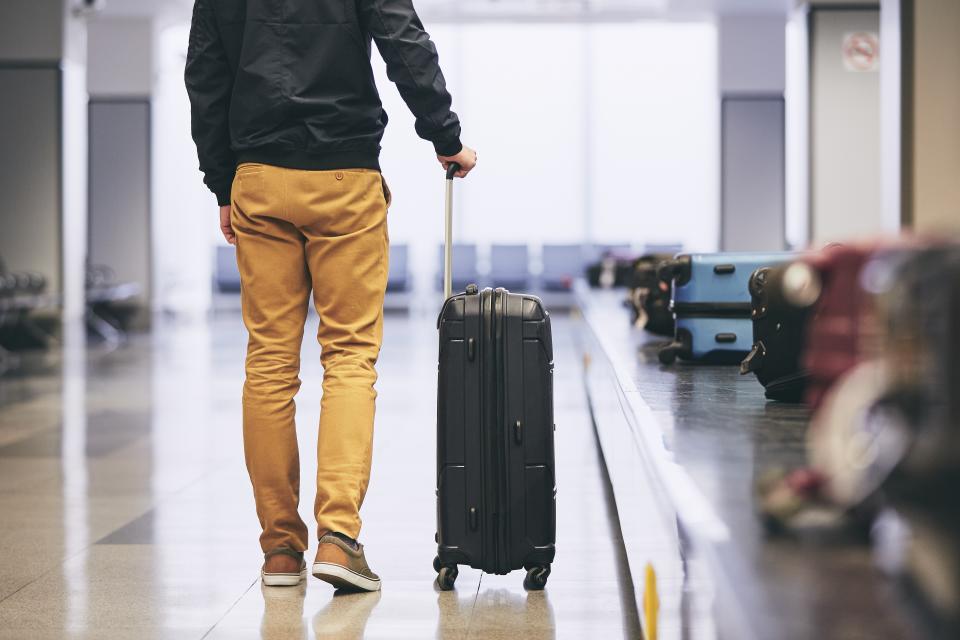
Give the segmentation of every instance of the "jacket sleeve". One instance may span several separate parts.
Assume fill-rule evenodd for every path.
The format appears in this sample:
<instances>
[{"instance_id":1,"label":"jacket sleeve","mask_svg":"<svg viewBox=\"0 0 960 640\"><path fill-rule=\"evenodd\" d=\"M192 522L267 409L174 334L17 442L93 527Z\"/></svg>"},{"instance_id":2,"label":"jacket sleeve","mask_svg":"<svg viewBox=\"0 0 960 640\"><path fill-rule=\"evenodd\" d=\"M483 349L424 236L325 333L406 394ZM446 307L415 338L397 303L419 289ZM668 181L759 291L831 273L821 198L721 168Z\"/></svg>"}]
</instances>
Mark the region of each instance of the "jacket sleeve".
<instances>
[{"instance_id":1,"label":"jacket sleeve","mask_svg":"<svg viewBox=\"0 0 960 640\"><path fill-rule=\"evenodd\" d=\"M221 41L212 8L209 0L195 0L185 72L185 81L191 105L192 134L198 150L200 169L204 175L204 182L215 195L220 206L229 206L231 189L236 168L236 159L230 144L229 121L229 108L234 78Z\"/></svg>"},{"instance_id":2,"label":"jacket sleeve","mask_svg":"<svg viewBox=\"0 0 960 640\"><path fill-rule=\"evenodd\" d=\"M416 131L421 138L432 142L438 155L447 156L456 155L462 149L459 118L451 109L452 99L446 88L445 80L441 71L436 47L425 30L410 0L357 0L361 23L374 40L386 64L389 79L396 84L402 97L416 119Z\"/></svg>"}]
</instances>

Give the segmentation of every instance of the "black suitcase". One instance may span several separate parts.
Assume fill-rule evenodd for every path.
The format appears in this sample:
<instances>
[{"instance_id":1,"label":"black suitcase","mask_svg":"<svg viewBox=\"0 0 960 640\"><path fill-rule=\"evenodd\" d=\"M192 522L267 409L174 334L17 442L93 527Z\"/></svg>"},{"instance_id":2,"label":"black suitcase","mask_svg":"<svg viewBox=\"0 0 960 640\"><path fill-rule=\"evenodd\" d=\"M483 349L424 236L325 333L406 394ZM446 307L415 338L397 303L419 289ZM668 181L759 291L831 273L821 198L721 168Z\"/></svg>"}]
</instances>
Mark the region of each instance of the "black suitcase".
<instances>
[{"instance_id":1,"label":"black suitcase","mask_svg":"<svg viewBox=\"0 0 960 640\"><path fill-rule=\"evenodd\" d=\"M629 287L632 279L633 267L636 258L631 255L623 255L614 251L608 251L602 255L598 261L588 264L585 268L587 282L591 288L618 288Z\"/></svg>"},{"instance_id":2,"label":"black suitcase","mask_svg":"<svg viewBox=\"0 0 960 640\"><path fill-rule=\"evenodd\" d=\"M788 402L802 402L808 377L802 366L802 357L810 308L809 300L803 298L817 293L809 291L814 285L808 276L809 268L801 263L790 263L773 267L762 267L752 274L749 283L754 344L750 352L740 365L740 374L754 373L765 389L767 399Z\"/></svg>"},{"instance_id":3,"label":"black suitcase","mask_svg":"<svg viewBox=\"0 0 960 640\"><path fill-rule=\"evenodd\" d=\"M643 255L634 261L630 284L629 299L632 309L631 324L654 334L673 337L675 330L674 316L671 307L671 292L669 284L659 278L658 271L660 264L673 258L672 254L651 253Z\"/></svg>"},{"instance_id":4,"label":"black suitcase","mask_svg":"<svg viewBox=\"0 0 960 640\"><path fill-rule=\"evenodd\" d=\"M450 295L450 269L452 182L456 166L447 172L447 210L445 268L445 302L438 318L439 348L437 458L437 534L438 554L434 561L439 589L452 590L460 564L501 575L522 567L528 571L523 585L530 590L544 588L555 553L556 505L552 377L553 361L550 317L536 296L511 293L502 288L481 290L471 284L463 294Z\"/></svg>"}]
</instances>

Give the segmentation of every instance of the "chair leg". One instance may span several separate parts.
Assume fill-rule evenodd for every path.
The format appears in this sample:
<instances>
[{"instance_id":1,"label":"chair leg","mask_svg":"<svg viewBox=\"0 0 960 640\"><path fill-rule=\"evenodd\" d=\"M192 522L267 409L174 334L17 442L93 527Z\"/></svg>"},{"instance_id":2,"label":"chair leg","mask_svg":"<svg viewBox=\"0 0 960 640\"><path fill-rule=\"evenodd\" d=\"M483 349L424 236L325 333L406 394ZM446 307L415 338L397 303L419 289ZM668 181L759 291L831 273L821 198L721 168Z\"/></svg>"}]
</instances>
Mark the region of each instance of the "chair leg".
<instances>
[{"instance_id":1,"label":"chair leg","mask_svg":"<svg viewBox=\"0 0 960 640\"><path fill-rule=\"evenodd\" d=\"M13 370L19 366L19 359L17 355L0 346L0 375L3 375Z\"/></svg>"},{"instance_id":2,"label":"chair leg","mask_svg":"<svg viewBox=\"0 0 960 640\"><path fill-rule=\"evenodd\" d=\"M88 307L85 314L87 327L106 342L112 349L120 346L126 342L127 337L126 333L120 330L98 314L90 307Z\"/></svg>"}]
</instances>

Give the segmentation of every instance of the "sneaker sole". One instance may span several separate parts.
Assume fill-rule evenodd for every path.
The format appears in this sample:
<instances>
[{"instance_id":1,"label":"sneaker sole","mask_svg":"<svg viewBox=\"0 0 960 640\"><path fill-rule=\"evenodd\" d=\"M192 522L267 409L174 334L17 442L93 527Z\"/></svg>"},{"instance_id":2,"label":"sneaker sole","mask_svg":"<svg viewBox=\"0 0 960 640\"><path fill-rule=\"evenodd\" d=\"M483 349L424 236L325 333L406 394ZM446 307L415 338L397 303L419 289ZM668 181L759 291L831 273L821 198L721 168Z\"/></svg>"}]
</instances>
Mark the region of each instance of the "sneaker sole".
<instances>
[{"instance_id":1,"label":"sneaker sole","mask_svg":"<svg viewBox=\"0 0 960 640\"><path fill-rule=\"evenodd\" d=\"M296 586L306 579L306 568L299 573L267 573L261 572L262 583L266 586Z\"/></svg>"},{"instance_id":2,"label":"sneaker sole","mask_svg":"<svg viewBox=\"0 0 960 640\"><path fill-rule=\"evenodd\" d=\"M371 579L340 565L320 562L314 564L312 572L315 577L329 583L338 589L342 588L367 591L379 591L381 587L381 581Z\"/></svg>"}]
</instances>

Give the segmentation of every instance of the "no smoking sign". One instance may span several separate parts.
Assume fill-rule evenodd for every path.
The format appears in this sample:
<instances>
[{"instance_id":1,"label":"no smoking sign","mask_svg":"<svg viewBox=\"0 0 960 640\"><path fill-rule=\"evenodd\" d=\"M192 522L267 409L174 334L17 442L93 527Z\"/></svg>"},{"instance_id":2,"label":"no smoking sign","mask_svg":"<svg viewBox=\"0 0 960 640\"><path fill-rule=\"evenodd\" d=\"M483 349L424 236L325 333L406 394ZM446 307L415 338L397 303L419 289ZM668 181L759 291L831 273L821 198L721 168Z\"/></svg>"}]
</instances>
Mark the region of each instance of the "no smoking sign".
<instances>
[{"instance_id":1,"label":"no smoking sign","mask_svg":"<svg viewBox=\"0 0 960 640\"><path fill-rule=\"evenodd\" d=\"M870 72L878 70L879 60L879 41L878 34L873 32L851 32L844 35L842 50L842 54L844 66L848 71L857 72Z\"/></svg>"}]
</instances>

